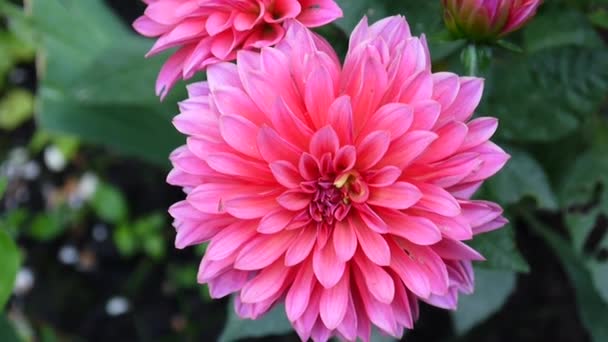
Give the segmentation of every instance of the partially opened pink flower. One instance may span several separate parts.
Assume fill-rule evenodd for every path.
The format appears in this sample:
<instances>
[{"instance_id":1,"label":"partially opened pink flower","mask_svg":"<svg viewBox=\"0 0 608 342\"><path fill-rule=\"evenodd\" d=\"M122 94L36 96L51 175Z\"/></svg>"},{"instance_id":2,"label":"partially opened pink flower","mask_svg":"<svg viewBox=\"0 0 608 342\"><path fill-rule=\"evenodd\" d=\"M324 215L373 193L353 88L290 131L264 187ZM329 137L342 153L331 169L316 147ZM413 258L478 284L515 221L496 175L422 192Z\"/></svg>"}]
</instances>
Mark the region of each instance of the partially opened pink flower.
<instances>
[{"instance_id":1,"label":"partially opened pink flower","mask_svg":"<svg viewBox=\"0 0 608 342\"><path fill-rule=\"evenodd\" d=\"M466 38L477 41L486 41L495 39L503 36L520 28L535 15L537 8L541 4L542 0L442 0L444 8L444 20L449 30L455 35L460 38Z\"/></svg>"},{"instance_id":2,"label":"partially opened pink flower","mask_svg":"<svg viewBox=\"0 0 608 342\"><path fill-rule=\"evenodd\" d=\"M297 22L289 26L286 37L276 48L262 48L261 52L239 51L236 64L220 63L208 68L208 81L189 86L190 98L181 104L181 113L173 119L177 129L188 136L187 143L170 155L174 167L167 182L183 187L188 197L170 208L177 232L176 244L178 248L210 241L199 270L198 281L209 284L211 295L216 298L236 293L235 309L241 317L256 319L277 303L284 300L287 315L302 340L325 341L334 334L348 341L369 340L371 325L396 338L417 319L419 299L443 308L456 309L459 292L472 293L474 284L471 261L484 258L464 243L476 234L499 228L506 222L498 204L469 199L482 182L502 168L509 156L489 139L497 127L497 119L485 117L470 119L482 95L483 80L446 73L431 73L429 53L424 38L412 37L404 17L389 17L370 26L363 20L353 32L343 67L329 44Z\"/></svg>"},{"instance_id":3,"label":"partially opened pink flower","mask_svg":"<svg viewBox=\"0 0 608 342\"><path fill-rule=\"evenodd\" d=\"M163 97L178 80L191 78L194 74L212 64L235 59L237 52L242 49L252 50L274 45L284 37L284 23L295 20L308 27L317 27L328 23L342 16L342 11L333 0L142 0L148 5L143 15L133 23L134 28L141 34L148 37L160 37L146 56L150 56L177 46L177 51L168 59L159 74L156 86L157 95Z\"/></svg>"}]
</instances>

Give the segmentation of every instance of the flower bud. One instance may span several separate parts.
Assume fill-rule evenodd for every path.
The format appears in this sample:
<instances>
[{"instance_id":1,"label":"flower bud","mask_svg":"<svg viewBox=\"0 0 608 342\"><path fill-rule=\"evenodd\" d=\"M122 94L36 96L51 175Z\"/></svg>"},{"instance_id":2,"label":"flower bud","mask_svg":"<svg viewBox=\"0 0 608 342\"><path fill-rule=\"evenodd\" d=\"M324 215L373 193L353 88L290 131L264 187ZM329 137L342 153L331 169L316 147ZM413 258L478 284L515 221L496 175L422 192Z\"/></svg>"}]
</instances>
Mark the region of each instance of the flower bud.
<instances>
[{"instance_id":1,"label":"flower bud","mask_svg":"<svg viewBox=\"0 0 608 342\"><path fill-rule=\"evenodd\" d=\"M480 42L485 42L492 41L520 28L530 19L534 16L542 0L442 0L444 11L444 20L447 27L453 35L459 38L466 38L473 41Z\"/></svg>"}]
</instances>

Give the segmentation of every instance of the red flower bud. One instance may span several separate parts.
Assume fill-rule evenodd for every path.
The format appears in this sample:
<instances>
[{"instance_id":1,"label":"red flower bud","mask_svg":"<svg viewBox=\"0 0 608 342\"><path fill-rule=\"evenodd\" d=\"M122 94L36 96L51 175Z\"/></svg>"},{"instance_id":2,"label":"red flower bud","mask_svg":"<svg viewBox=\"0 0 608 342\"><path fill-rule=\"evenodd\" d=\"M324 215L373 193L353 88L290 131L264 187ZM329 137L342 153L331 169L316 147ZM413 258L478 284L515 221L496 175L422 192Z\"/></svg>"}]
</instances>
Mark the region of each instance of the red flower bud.
<instances>
[{"instance_id":1,"label":"red flower bud","mask_svg":"<svg viewBox=\"0 0 608 342\"><path fill-rule=\"evenodd\" d=\"M444 20L446 25L453 35L459 38L465 38L479 42L492 41L520 28L535 15L537 9L542 0L442 0L444 11Z\"/></svg>"}]
</instances>

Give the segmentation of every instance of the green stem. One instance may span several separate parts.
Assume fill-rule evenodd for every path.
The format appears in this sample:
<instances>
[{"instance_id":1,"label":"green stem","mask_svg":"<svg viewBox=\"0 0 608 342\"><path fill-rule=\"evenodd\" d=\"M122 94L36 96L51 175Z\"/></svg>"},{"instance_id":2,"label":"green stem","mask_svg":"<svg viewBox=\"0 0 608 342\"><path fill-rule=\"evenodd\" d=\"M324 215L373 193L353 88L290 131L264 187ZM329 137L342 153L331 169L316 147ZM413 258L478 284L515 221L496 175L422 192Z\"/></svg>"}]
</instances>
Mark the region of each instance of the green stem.
<instances>
[{"instance_id":1,"label":"green stem","mask_svg":"<svg viewBox=\"0 0 608 342\"><path fill-rule=\"evenodd\" d=\"M466 69L467 75L472 76L477 76L479 72L479 66L478 53L477 48L475 44L468 44L465 48L461 57L463 63Z\"/></svg>"}]
</instances>

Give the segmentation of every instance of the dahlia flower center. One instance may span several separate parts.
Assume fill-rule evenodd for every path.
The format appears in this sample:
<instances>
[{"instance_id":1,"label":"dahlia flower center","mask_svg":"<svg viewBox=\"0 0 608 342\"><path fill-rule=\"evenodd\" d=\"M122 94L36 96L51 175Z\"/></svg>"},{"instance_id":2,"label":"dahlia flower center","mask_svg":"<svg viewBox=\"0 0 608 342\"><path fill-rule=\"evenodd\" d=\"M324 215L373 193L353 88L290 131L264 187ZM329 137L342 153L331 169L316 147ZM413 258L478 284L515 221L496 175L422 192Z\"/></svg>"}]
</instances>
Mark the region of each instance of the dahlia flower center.
<instances>
[{"instance_id":1,"label":"dahlia flower center","mask_svg":"<svg viewBox=\"0 0 608 342\"><path fill-rule=\"evenodd\" d=\"M337 221L343 220L347 215L350 209L352 203L363 203L369 196L369 190L366 184L357 173L351 172L336 177L332 182L331 177L326 177L322 178L310 185L315 191L309 206L309 213L312 219L317 222L326 224L331 226Z\"/></svg>"}]
</instances>

